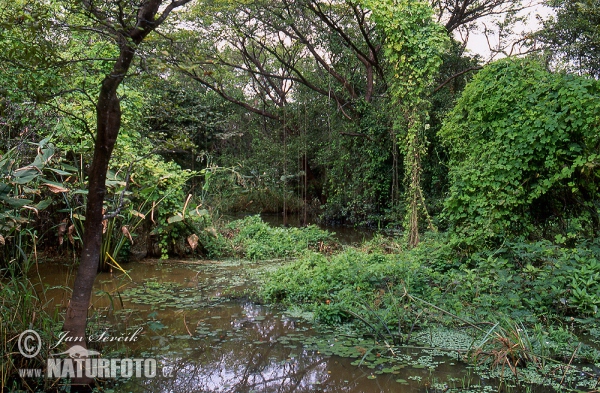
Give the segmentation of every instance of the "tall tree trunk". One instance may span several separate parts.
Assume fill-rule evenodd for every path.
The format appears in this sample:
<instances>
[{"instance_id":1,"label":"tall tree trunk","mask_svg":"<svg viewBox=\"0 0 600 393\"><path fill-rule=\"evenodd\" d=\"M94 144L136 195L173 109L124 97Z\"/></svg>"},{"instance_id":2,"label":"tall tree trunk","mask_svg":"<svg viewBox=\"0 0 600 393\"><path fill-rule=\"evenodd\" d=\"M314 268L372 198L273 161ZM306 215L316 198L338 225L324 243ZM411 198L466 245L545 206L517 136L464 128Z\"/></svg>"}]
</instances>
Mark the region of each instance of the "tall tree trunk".
<instances>
[{"instance_id":1,"label":"tall tree trunk","mask_svg":"<svg viewBox=\"0 0 600 393\"><path fill-rule=\"evenodd\" d=\"M68 336L77 339L77 341L67 341L67 346L81 345L87 349L86 327L87 323L87 313L100 258L102 236L103 204L106 191L106 178L109 162L120 130L121 120L121 110L117 90L129 70L137 48L147 35L162 23L175 8L185 5L191 0L171 0L159 13L163 0L144 0L130 15L136 15L130 20L125 20L123 10L127 5L120 1L107 1L107 6L119 7L119 17L110 24L110 14L96 2L84 0L82 4L87 14L92 16L105 31L112 35L118 44L119 55L111 71L102 82L96 107L97 117L97 132L94 147L94 155L88 177L89 181L83 240L83 247L80 263L74 283L71 300L67 309L63 331L68 332ZM88 384L93 381L84 374L72 379L72 384Z\"/></svg>"},{"instance_id":2,"label":"tall tree trunk","mask_svg":"<svg viewBox=\"0 0 600 393\"><path fill-rule=\"evenodd\" d=\"M73 345L81 345L87 349L86 339L87 311L89 307L93 285L97 274L100 255L102 237L103 203L106 192L106 179L109 162L119 133L121 122L121 113L120 102L117 95L117 90L132 61L135 49L124 44L121 48L121 53L110 74L105 77L102 83L96 108L97 116L97 131L92 164L88 176L89 181L83 240L83 248L80 263L74 283L71 300L66 313L63 330L69 333L70 337L81 338L81 341L67 343ZM72 381L77 384L86 384L92 382L90 378L81 377Z\"/></svg>"}]
</instances>

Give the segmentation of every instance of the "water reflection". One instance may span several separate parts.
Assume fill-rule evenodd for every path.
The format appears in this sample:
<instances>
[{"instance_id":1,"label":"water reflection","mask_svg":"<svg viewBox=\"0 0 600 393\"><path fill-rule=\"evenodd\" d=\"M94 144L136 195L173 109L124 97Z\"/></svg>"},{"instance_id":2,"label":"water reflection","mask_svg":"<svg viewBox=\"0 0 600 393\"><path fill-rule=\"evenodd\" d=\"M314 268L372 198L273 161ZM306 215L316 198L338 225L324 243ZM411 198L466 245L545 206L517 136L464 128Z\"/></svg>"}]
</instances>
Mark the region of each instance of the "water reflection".
<instances>
[{"instance_id":1,"label":"water reflection","mask_svg":"<svg viewBox=\"0 0 600 393\"><path fill-rule=\"evenodd\" d=\"M153 263L145 262L126 265L130 279L121 274L101 273L96 280L92 303L97 316L90 323L93 330L103 329L116 334L127 333L141 326L145 327L139 342L125 344L110 343L98 349L106 358L133 357L157 358L159 365L159 376L151 379L134 379L119 382L116 391L146 392L383 392L419 392L419 387L399 384L394 380L400 376L378 375L376 379L369 379L372 370L351 365L352 360L325 355L303 348L303 340L316 334L307 323L286 316L266 307L247 302L225 301L217 297L233 282L240 285L240 280L235 278L249 266L232 263L186 265L169 262ZM202 301L194 307L178 308L151 301L141 303L126 295L129 288L145 288L150 292L153 282L164 288L169 284L178 285L172 295L200 293ZM46 287L55 287L45 292L48 299L64 310L66 295L72 279L68 267L60 265L40 265L39 277ZM161 375L162 367L174 377L166 378Z\"/></svg>"},{"instance_id":2,"label":"water reflection","mask_svg":"<svg viewBox=\"0 0 600 393\"><path fill-rule=\"evenodd\" d=\"M379 376L374 380L367 379L370 374L350 364L349 360L325 355L303 349L302 337L314 334L305 324L273 313L267 309L250 303L238 304L225 304L209 314L195 314L197 336L185 338L167 337L168 346L159 345L143 352L157 357L168 372L172 372L173 378L164 378L130 381L120 388L135 392L149 391L158 392L352 392L402 392L398 383L385 376Z\"/></svg>"},{"instance_id":3,"label":"water reflection","mask_svg":"<svg viewBox=\"0 0 600 393\"><path fill-rule=\"evenodd\" d=\"M480 380L464 366L453 364L451 359L441 359L437 369L402 367L392 373L381 374L384 364L372 368L352 366L353 359L330 356L334 352L312 350L306 342L319 336L308 324L282 314L273 309L248 302L228 300L220 295L229 287L245 287L247 271L258 266L231 262L199 261L187 264L170 262L145 261L126 265L129 275L104 273L99 275L95 284L93 300L93 317L88 324L96 335L105 330L116 335L131 333L141 326L145 329L137 343L108 343L97 348L104 358L156 358L159 364L158 377L149 379L132 379L119 382L114 391L143 392L344 392L350 393L369 392L441 392L449 386L462 389L463 384L475 383L481 387L495 382ZM40 272L31 279L51 288L45 291L49 307L64 308L72 278L68 267L60 265L40 265ZM317 339L327 346L336 338L326 335ZM419 357L419 352L406 349L408 356ZM163 377L163 369L172 377Z\"/></svg>"}]
</instances>

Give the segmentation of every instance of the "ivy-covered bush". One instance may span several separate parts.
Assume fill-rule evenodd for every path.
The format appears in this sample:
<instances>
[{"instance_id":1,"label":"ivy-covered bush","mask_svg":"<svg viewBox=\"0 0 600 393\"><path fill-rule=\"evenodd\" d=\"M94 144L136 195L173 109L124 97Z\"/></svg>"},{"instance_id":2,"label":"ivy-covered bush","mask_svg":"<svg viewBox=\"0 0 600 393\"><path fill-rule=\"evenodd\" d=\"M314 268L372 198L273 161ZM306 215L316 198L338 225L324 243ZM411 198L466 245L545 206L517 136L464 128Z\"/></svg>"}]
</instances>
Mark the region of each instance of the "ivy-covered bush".
<instances>
[{"instance_id":1,"label":"ivy-covered bush","mask_svg":"<svg viewBox=\"0 0 600 393\"><path fill-rule=\"evenodd\" d=\"M600 174L598 164L600 141L600 85L596 80L572 75L550 72L536 59L508 59L493 63L481 71L467 87L439 133L450 154L449 167L450 191L445 203L445 220L460 241L472 246L479 242L513 237L574 238L582 236L591 237L598 227L598 189Z\"/></svg>"}]
</instances>

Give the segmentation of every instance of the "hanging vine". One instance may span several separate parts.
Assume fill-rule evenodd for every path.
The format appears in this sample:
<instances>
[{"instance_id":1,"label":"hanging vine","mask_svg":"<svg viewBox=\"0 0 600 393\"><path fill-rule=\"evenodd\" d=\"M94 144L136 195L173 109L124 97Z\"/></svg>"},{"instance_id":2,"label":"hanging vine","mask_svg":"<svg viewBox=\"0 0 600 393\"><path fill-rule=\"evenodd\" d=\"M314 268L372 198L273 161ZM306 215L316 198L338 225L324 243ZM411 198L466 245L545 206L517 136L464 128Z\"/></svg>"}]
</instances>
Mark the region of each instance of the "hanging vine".
<instances>
[{"instance_id":1,"label":"hanging vine","mask_svg":"<svg viewBox=\"0 0 600 393\"><path fill-rule=\"evenodd\" d=\"M395 141L403 151L405 158L405 171L406 195L408 208L405 221L409 246L416 246L419 241L419 218L423 215L428 219L429 227L434 228L427 212L421 185L422 159L427 143L425 135L429 118L428 111L429 107L428 94L432 87L436 73L442 62L442 55L449 41L445 28L433 21L433 10L426 2L415 0L362 0L364 5L372 11L372 17L385 38L385 55L391 66L391 83L390 96L393 110L398 109L394 127Z\"/></svg>"}]
</instances>

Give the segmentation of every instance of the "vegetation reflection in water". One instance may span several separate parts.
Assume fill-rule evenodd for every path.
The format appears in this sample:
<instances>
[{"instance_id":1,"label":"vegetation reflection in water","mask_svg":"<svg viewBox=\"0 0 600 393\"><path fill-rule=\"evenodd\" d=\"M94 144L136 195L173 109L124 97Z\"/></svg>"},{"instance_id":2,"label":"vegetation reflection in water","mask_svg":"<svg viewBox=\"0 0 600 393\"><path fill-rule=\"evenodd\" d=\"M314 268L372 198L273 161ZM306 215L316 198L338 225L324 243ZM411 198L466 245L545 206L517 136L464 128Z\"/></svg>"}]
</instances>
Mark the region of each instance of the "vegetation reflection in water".
<instances>
[{"instance_id":1,"label":"vegetation reflection in water","mask_svg":"<svg viewBox=\"0 0 600 393\"><path fill-rule=\"evenodd\" d=\"M125 291L123 298L149 311L147 325L151 342L137 349L143 356L156 356L173 371L174 378L129 382L118 389L164 391L238 391L242 392L261 391L369 391L375 389L379 391L397 391L398 385L392 377L377 381L372 380L370 370L350 365L351 359L333 358L330 353L309 347L319 342L328 346L327 340L317 339L309 325L296 318L286 316L271 309L246 301L228 301L222 294L233 290L237 293L244 292L243 277L247 269L240 269L239 263L204 265L170 268L171 273L167 285L160 286L155 278L145 280L143 284ZM254 265L254 271L271 268L271 265ZM160 300L170 297L168 309ZM190 291L190 282L197 284L195 292Z\"/></svg>"},{"instance_id":2,"label":"vegetation reflection in water","mask_svg":"<svg viewBox=\"0 0 600 393\"><path fill-rule=\"evenodd\" d=\"M497 375L482 374L460 361L462 353L470 347L477 334L468 330L426 330L415 334L410 346L395 347L392 351L369 336L360 337L351 331L316 329L304 320L311 314L288 309L285 314L271 307L261 306L251 301L255 288L253 284L262 274L288 262L279 260L259 263L244 261L161 262L150 261L128 265L129 275L101 274L96 282L94 305L97 312L92 324L92 330L106 329L112 334L144 327L142 338L137 343L117 344L110 343L98 348L105 358L132 357L153 357L174 377L166 378L119 380L113 390L121 391L271 392L425 392L544 391L544 388L498 386ZM55 269L40 272L45 284L64 283L64 274Z\"/></svg>"},{"instance_id":3,"label":"vegetation reflection in water","mask_svg":"<svg viewBox=\"0 0 600 393\"><path fill-rule=\"evenodd\" d=\"M289 311L285 314L270 307L258 305L248 300L255 291L250 281L286 262L278 261L255 263L244 261L167 263L148 261L129 265L131 281L125 276L103 274L99 276L94 304L99 316L112 314L114 318L97 317L94 329L130 330L141 326L145 329L140 342L122 347L107 345L101 349L104 357L118 357L123 350L128 356L155 357L174 378L135 379L118 382L115 391L269 392L274 391L316 392L402 392L483 391L498 388L495 380L477 378L472 369L457 361L456 352L407 348L395 352L394 357L370 337L359 337L339 331L316 331L305 319L308 315ZM458 346L468 345L469 336L465 334L430 332L417 337L425 346L432 347L431 339L443 340L447 349L453 341ZM123 308L112 313L102 313L114 307L116 296L122 299ZM45 277L46 282L52 281L50 277Z\"/></svg>"}]
</instances>

